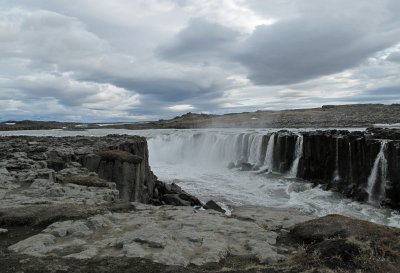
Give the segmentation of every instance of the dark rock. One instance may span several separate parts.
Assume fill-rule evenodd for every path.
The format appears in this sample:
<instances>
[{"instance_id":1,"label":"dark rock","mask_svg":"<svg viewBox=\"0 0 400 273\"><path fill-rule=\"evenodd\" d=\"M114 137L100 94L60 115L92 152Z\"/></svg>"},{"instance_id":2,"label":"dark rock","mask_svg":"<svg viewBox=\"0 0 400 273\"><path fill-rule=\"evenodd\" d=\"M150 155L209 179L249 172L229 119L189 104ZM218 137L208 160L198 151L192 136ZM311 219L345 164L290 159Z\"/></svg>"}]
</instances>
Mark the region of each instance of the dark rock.
<instances>
[{"instance_id":1,"label":"dark rock","mask_svg":"<svg viewBox=\"0 0 400 273\"><path fill-rule=\"evenodd\" d=\"M47 165L49 169L50 168L56 171L58 171L63 170L66 166L66 162L60 160L58 161L47 161Z\"/></svg>"},{"instance_id":2,"label":"dark rock","mask_svg":"<svg viewBox=\"0 0 400 273\"><path fill-rule=\"evenodd\" d=\"M236 166L234 162L230 162L227 167L228 169L232 169L236 167Z\"/></svg>"},{"instance_id":3,"label":"dark rock","mask_svg":"<svg viewBox=\"0 0 400 273\"><path fill-rule=\"evenodd\" d=\"M189 206L191 205L190 201L187 201L181 198L180 195L181 194L166 194L162 196L162 201L166 202L165 203L165 204L179 206Z\"/></svg>"},{"instance_id":4,"label":"dark rock","mask_svg":"<svg viewBox=\"0 0 400 273\"><path fill-rule=\"evenodd\" d=\"M373 190L372 197L378 201L394 208L400 208L400 140L397 140L400 130L371 128L365 132L351 132L343 130L321 130L301 132L303 139L302 153L298 163L297 177L311 182L315 185L322 185L323 189L337 191L357 200L365 201L371 198L366 191L373 166L383 144L381 139L388 139L384 152L387 163L386 177L381 176L383 171L379 171ZM287 173L291 168L295 159L296 142L298 135L285 130L275 133L274 144L272 171L280 173ZM252 169L245 161L238 166L245 170Z\"/></svg>"},{"instance_id":5,"label":"dark rock","mask_svg":"<svg viewBox=\"0 0 400 273\"><path fill-rule=\"evenodd\" d=\"M101 160L110 161L115 161L126 162L134 164L138 164L142 162L143 160L144 159L139 156L135 155L125 151L115 150L110 150L106 151L102 151L97 154L101 157Z\"/></svg>"},{"instance_id":6,"label":"dark rock","mask_svg":"<svg viewBox=\"0 0 400 273\"><path fill-rule=\"evenodd\" d=\"M189 206L201 206L203 205L199 199L187 193L181 189L178 185L174 183L170 184L162 182L157 180L155 184L153 195L153 199L151 200L151 204L155 205L168 204L166 205Z\"/></svg>"},{"instance_id":7,"label":"dark rock","mask_svg":"<svg viewBox=\"0 0 400 273\"><path fill-rule=\"evenodd\" d=\"M104 187L111 188L115 187L115 184L107 181L95 176L73 176L71 177L59 177L58 180L62 183L68 183L85 186L92 187Z\"/></svg>"},{"instance_id":8,"label":"dark rock","mask_svg":"<svg viewBox=\"0 0 400 273\"><path fill-rule=\"evenodd\" d=\"M241 163L240 166L240 170L243 171L251 171L253 169L253 165L249 163Z\"/></svg>"},{"instance_id":9,"label":"dark rock","mask_svg":"<svg viewBox=\"0 0 400 273\"><path fill-rule=\"evenodd\" d=\"M210 200L202 207L205 209L210 209L223 213L227 212L219 206L215 201L211 200Z\"/></svg>"}]
</instances>

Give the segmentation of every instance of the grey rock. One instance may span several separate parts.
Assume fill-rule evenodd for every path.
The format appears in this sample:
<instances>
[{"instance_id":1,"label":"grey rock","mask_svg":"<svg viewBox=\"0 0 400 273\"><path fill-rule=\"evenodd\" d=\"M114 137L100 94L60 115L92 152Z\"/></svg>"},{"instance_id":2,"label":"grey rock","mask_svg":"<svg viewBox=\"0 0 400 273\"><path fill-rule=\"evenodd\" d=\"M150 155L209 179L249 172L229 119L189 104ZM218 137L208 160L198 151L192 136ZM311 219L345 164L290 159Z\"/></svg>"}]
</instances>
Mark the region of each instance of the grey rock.
<instances>
[{"instance_id":1,"label":"grey rock","mask_svg":"<svg viewBox=\"0 0 400 273\"><path fill-rule=\"evenodd\" d=\"M204 209L210 209L223 213L227 212L219 206L215 201L211 200L210 200L204 205Z\"/></svg>"},{"instance_id":2,"label":"grey rock","mask_svg":"<svg viewBox=\"0 0 400 273\"><path fill-rule=\"evenodd\" d=\"M253 165L249 163L245 162L246 163L241 163L240 166L240 170L243 171L251 171L253 169Z\"/></svg>"},{"instance_id":3,"label":"grey rock","mask_svg":"<svg viewBox=\"0 0 400 273\"><path fill-rule=\"evenodd\" d=\"M46 192L45 196L50 197L62 197L66 195L65 190L61 187L53 187L49 189Z\"/></svg>"},{"instance_id":4,"label":"grey rock","mask_svg":"<svg viewBox=\"0 0 400 273\"><path fill-rule=\"evenodd\" d=\"M260 206L256 206L248 205L236 208L231 212L231 216L243 220L250 221L254 222L268 230L276 231L277 230L284 229L288 230L288 229L296 224L316 218L314 216L302 213L298 210L294 209L278 208L271 208Z\"/></svg>"},{"instance_id":5,"label":"grey rock","mask_svg":"<svg viewBox=\"0 0 400 273\"><path fill-rule=\"evenodd\" d=\"M64 257L93 258L110 256L115 257L125 256L130 257L144 257L162 263L172 265L185 265L194 264L199 265L211 262L218 262L230 255L255 255L260 262L268 263L282 260L286 258L278 253L275 246L277 235L274 231L268 231L256 222L227 216L210 210L196 210L190 207L177 207L165 206L157 207L135 203L135 210L129 213L111 213L90 217L86 220L69 221L54 223L39 234L13 245L9 249L15 252L31 255L48 255ZM279 222L285 223L286 213L281 216L276 212L271 216ZM266 211L256 207L256 212L249 217L255 217ZM77 239L81 240L78 248L74 248ZM75 251L66 253L66 249ZM245 210L250 213L250 207ZM246 211L242 210L242 215Z\"/></svg>"}]
</instances>

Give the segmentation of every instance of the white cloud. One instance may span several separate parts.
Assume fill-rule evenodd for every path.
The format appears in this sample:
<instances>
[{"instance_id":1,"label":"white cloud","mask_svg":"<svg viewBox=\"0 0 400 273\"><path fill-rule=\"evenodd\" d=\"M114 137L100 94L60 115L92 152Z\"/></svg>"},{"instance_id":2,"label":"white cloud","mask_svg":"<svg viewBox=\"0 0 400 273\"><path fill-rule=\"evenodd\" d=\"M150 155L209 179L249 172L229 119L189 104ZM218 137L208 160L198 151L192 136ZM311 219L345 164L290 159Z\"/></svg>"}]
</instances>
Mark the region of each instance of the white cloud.
<instances>
[{"instance_id":1,"label":"white cloud","mask_svg":"<svg viewBox=\"0 0 400 273\"><path fill-rule=\"evenodd\" d=\"M175 105L167 107L169 109L173 111L187 111L195 109L192 105L188 104L181 104L179 105Z\"/></svg>"}]
</instances>

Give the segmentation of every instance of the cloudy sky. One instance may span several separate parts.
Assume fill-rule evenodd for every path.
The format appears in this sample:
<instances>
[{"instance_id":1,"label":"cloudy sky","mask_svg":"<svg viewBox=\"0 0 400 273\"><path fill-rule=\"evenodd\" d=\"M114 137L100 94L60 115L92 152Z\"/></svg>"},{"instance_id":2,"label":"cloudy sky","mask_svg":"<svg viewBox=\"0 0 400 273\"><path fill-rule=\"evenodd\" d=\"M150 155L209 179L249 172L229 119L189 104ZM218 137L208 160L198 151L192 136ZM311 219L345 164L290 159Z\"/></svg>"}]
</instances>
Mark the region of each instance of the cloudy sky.
<instances>
[{"instance_id":1,"label":"cloudy sky","mask_svg":"<svg viewBox=\"0 0 400 273\"><path fill-rule=\"evenodd\" d=\"M79 0L0 0L0 120L25 119L84 121L90 122L151 120L173 117L189 111L217 114L258 110L318 107L324 104L375 103L400 103L400 0L238 0Z\"/></svg>"}]
</instances>

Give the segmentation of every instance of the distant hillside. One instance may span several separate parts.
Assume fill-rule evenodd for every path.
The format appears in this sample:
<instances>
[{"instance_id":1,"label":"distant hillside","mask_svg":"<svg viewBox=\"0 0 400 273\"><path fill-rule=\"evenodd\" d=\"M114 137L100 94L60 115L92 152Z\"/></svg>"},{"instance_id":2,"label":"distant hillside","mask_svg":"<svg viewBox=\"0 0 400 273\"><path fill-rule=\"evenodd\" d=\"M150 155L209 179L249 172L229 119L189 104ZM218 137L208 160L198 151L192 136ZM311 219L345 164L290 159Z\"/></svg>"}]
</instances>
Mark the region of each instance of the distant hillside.
<instances>
[{"instance_id":1,"label":"distant hillside","mask_svg":"<svg viewBox=\"0 0 400 273\"><path fill-rule=\"evenodd\" d=\"M112 128L141 129L156 128L194 128L217 127L224 127L277 128L284 127L288 128L323 127L368 127L380 123L400 123L400 104L385 105L381 104L357 104L355 105L325 105L320 108L273 111L262 111L238 113L219 115L213 115L189 113L174 118L169 120L161 120L153 122L147 122L105 126Z\"/></svg>"},{"instance_id":2,"label":"distant hillside","mask_svg":"<svg viewBox=\"0 0 400 273\"><path fill-rule=\"evenodd\" d=\"M65 127L72 127L79 124L79 123L68 122L46 121L38 121L25 120L21 121L9 121L1 122L0 125L0 131L21 130L38 130L57 129L61 129Z\"/></svg>"},{"instance_id":3,"label":"distant hillside","mask_svg":"<svg viewBox=\"0 0 400 273\"><path fill-rule=\"evenodd\" d=\"M83 128L108 128L131 129L153 129L174 128L178 129L199 128L227 128L231 127L254 128L313 128L336 127L369 127L375 124L387 124L400 123L400 104L385 105L381 104L355 104L353 105L325 105L320 108L284 110L276 111L263 111L236 113L221 115L211 115L205 114L189 113L167 120L127 123L115 123L107 125L88 124ZM7 121L0 124L0 130L36 130L70 128L78 128L79 123L63 122L23 121Z\"/></svg>"}]
</instances>

